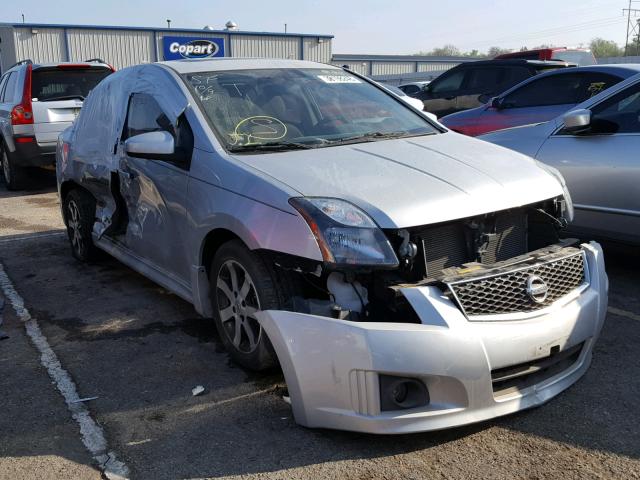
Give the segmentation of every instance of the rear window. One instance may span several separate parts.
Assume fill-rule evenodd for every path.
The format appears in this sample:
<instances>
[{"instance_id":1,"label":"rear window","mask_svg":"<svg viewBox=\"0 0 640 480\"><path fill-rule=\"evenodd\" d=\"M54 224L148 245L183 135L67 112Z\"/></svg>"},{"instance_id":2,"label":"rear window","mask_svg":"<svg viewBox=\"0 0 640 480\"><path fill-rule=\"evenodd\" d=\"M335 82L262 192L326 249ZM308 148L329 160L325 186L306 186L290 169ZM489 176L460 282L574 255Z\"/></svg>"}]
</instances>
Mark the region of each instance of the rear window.
<instances>
[{"instance_id":1,"label":"rear window","mask_svg":"<svg viewBox=\"0 0 640 480\"><path fill-rule=\"evenodd\" d=\"M40 101L49 101L71 99L77 98L83 100L87 97L90 91L105 77L112 73L109 69L90 68L74 70L68 69L34 70L32 80L32 99Z\"/></svg>"},{"instance_id":2,"label":"rear window","mask_svg":"<svg viewBox=\"0 0 640 480\"><path fill-rule=\"evenodd\" d=\"M564 51L555 51L552 56L552 60L560 60L565 61L570 63L574 63L580 66L592 65L596 64L596 60L594 56L591 52L587 51L573 50L568 50Z\"/></svg>"}]
</instances>

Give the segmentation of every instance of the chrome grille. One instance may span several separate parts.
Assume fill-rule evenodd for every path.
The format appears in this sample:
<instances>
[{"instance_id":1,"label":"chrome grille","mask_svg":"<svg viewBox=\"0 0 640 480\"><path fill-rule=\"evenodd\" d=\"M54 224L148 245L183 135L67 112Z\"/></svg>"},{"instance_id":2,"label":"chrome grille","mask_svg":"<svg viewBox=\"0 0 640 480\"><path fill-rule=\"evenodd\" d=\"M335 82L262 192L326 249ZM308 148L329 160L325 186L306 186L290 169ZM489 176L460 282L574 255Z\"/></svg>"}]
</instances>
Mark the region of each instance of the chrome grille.
<instances>
[{"instance_id":1,"label":"chrome grille","mask_svg":"<svg viewBox=\"0 0 640 480\"><path fill-rule=\"evenodd\" d=\"M448 283L448 287L454 295L464 313L469 317L513 313L530 312L544 308L583 284L585 280L584 263L584 257L582 252L578 252L571 255L539 264L533 265L494 275L474 278ZM546 299L539 303L530 298L526 290L527 280L533 275L538 276L547 284L548 290Z\"/></svg>"}]
</instances>

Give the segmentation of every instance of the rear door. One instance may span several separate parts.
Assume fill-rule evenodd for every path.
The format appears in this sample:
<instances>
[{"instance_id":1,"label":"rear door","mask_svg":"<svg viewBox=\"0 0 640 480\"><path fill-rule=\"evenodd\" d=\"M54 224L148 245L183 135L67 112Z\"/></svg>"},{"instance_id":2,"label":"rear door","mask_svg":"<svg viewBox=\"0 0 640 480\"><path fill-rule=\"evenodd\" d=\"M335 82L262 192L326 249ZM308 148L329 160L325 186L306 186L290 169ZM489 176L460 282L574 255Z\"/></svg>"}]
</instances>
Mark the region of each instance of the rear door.
<instances>
[{"instance_id":1,"label":"rear door","mask_svg":"<svg viewBox=\"0 0 640 480\"><path fill-rule=\"evenodd\" d=\"M98 83L112 72L109 68L103 66L95 67L89 64L71 65L62 64L56 67L49 67L37 68L32 71L31 90L35 137L38 144L55 144L59 133L70 125L76 118L82 106L83 101Z\"/></svg>"},{"instance_id":2,"label":"rear door","mask_svg":"<svg viewBox=\"0 0 640 480\"><path fill-rule=\"evenodd\" d=\"M492 97L504 82L504 79L507 74L507 69L497 66L485 66L487 67L470 68L460 91L457 96L456 107L458 111L477 107L482 104L478 98L481 95L487 94Z\"/></svg>"},{"instance_id":3,"label":"rear door","mask_svg":"<svg viewBox=\"0 0 640 480\"><path fill-rule=\"evenodd\" d=\"M624 241L640 242L640 83L636 83L592 108L592 123L597 133L575 136L561 130L547 140L539 151L537 158L558 168L564 175L576 209L575 222L570 226L581 233L612 238Z\"/></svg>"}]
</instances>

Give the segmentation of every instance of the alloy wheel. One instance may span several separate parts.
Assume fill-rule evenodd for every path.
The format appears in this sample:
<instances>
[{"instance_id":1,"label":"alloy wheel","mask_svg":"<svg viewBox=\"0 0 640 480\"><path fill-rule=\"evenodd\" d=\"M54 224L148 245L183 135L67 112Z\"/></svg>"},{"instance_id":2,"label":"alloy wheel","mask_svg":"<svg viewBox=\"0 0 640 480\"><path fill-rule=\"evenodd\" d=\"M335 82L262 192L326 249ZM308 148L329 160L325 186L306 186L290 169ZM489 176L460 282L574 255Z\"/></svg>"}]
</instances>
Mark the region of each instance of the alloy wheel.
<instances>
[{"instance_id":1,"label":"alloy wheel","mask_svg":"<svg viewBox=\"0 0 640 480\"><path fill-rule=\"evenodd\" d=\"M252 279L246 269L239 262L232 260L228 260L221 266L216 278L216 286L217 306L221 323L225 333L235 348L242 353L252 353L258 346L262 331L261 327L254 315L260 310L258 294Z\"/></svg>"},{"instance_id":2,"label":"alloy wheel","mask_svg":"<svg viewBox=\"0 0 640 480\"><path fill-rule=\"evenodd\" d=\"M69 238L70 238L73 249L81 256L84 251L84 241L82 237L81 226L81 220L80 211L75 200L69 200L67 208L67 222Z\"/></svg>"}]
</instances>

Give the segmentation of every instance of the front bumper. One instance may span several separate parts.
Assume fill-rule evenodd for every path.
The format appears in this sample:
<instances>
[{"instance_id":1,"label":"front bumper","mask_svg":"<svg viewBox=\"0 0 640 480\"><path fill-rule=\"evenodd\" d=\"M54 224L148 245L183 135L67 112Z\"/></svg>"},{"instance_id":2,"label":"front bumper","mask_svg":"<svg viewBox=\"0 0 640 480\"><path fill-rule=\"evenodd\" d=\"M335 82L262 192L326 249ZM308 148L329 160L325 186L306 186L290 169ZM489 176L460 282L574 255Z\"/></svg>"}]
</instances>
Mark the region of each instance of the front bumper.
<instances>
[{"instance_id":1,"label":"front bumper","mask_svg":"<svg viewBox=\"0 0 640 480\"><path fill-rule=\"evenodd\" d=\"M455 304L434 287L416 287L404 289L403 293L421 319L422 324L354 322L284 311L267 311L258 313L258 319L272 342L283 370L289 391L295 419L300 425L385 434L395 434L442 429L482 421L542 404L570 386L584 374L590 364L593 347L602 327L606 313L608 284L601 247L596 242L581 245L586 257L589 285L585 288L576 290L542 311L517 320L469 321ZM496 395L492 385L492 370L530 362L549 356L551 348L563 351L580 344L584 344L576 360L564 370L525 388ZM421 380L429 389L430 401L426 406L406 410L380 411L379 374L409 377Z\"/></svg>"}]
</instances>

